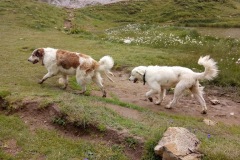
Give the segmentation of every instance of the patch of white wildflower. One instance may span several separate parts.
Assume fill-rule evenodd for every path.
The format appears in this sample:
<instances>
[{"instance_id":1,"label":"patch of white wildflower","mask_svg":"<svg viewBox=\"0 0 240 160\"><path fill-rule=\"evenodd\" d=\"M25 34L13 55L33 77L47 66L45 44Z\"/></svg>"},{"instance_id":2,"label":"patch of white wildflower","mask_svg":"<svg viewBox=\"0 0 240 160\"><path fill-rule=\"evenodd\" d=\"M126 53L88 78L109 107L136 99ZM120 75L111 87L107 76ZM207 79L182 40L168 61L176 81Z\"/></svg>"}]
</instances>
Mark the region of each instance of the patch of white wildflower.
<instances>
[{"instance_id":1,"label":"patch of white wildflower","mask_svg":"<svg viewBox=\"0 0 240 160\"><path fill-rule=\"evenodd\" d=\"M138 45L147 45L154 46L169 47L183 45L192 45L197 46L195 45L203 46L203 40L200 36L196 37L192 37L191 35L178 36L175 32L184 32L184 29L181 29L181 31L178 31L178 29L173 30L173 33L169 27L157 26L152 25L152 26L147 25L135 24L128 24L128 25L118 28L117 28L106 30L107 40L121 43L125 43L130 44L130 43Z\"/></svg>"}]
</instances>

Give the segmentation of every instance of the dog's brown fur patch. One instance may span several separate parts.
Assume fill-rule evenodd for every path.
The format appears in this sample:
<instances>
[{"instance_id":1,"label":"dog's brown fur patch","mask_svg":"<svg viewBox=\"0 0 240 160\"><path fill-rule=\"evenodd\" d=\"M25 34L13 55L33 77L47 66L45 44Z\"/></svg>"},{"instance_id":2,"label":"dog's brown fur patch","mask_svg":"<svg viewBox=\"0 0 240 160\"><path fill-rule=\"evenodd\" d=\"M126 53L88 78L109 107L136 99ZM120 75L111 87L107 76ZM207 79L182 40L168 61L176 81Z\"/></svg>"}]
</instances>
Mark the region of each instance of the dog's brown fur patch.
<instances>
[{"instance_id":1,"label":"dog's brown fur patch","mask_svg":"<svg viewBox=\"0 0 240 160\"><path fill-rule=\"evenodd\" d=\"M56 54L57 61L57 65L59 66L61 66L66 69L72 68L70 67L76 68L80 65L79 58L79 57L76 53L63 50L57 50L57 56Z\"/></svg>"},{"instance_id":2,"label":"dog's brown fur patch","mask_svg":"<svg viewBox=\"0 0 240 160\"><path fill-rule=\"evenodd\" d=\"M79 56L86 59L89 58L91 57L85 54L80 53Z\"/></svg>"},{"instance_id":3,"label":"dog's brown fur patch","mask_svg":"<svg viewBox=\"0 0 240 160\"><path fill-rule=\"evenodd\" d=\"M80 63L80 68L81 70L85 70L87 72L85 73L91 72L95 70L97 70L95 69L99 67L99 63L97 61L93 60L91 61L86 61L81 64Z\"/></svg>"}]
</instances>

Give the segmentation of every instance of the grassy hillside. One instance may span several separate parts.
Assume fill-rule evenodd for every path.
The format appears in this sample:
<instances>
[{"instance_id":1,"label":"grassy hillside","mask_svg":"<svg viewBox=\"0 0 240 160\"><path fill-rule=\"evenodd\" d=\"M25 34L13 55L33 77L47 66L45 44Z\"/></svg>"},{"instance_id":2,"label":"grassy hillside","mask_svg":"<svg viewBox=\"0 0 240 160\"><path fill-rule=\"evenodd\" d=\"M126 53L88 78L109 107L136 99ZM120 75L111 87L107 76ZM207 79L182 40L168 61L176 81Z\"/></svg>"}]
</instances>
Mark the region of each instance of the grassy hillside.
<instances>
[{"instance_id":1,"label":"grassy hillside","mask_svg":"<svg viewBox=\"0 0 240 160\"><path fill-rule=\"evenodd\" d=\"M168 24L180 26L203 26L226 27L239 27L240 13L240 2L236 0L187 0L183 1L179 0L162 0L136 1L132 1L119 3L115 4L111 4L104 6L94 7L91 9L87 8L85 9L81 9L80 14L84 14L86 16L79 16L79 18L89 17L97 20L102 21L113 23L135 23L154 24L159 23L164 24Z\"/></svg>"},{"instance_id":2,"label":"grassy hillside","mask_svg":"<svg viewBox=\"0 0 240 160\"><path fill-rule=\"evenodd\" d=\"M195 63L200 55L210 54L213 58L217 60L221 71L219 77L213 81L214 85L231 86L239 89L240 83L239 66L235 65L235 61L239 56L239 39L219 38L200 35L197 31L187 28L175 27L181 25L225 26L226 22L230 26L237 26L239 16L239 1L212 1L208 2L184 1L133 1L74 10L70 12L74 14L74 19L71 21L73 28L64 28L65 19L69 19L69 10L58 8L31 0L0 0L0 38L0 54L1 58L0 65L0 97L8 101L7 113L26 107L26 102L34 102L41 110L55 103L67 117L66 119L56 119L52 121L62 125L66 122L79 126L86 130L93 126L100 132L106 133L109 128L121 131L127 130L129 135L124 141L126 145L133 149L138 142L135 136L143 138L145 142L143 153L143 160L156 159L153 152L153 148L168 126L182 126L194 131L202 143L201 151L205 154L204 159L228 159L237 160L240 156L239 137L240 127L221 124L214 127L207 126L202 123L202 118L198 118L161 113L157 113L145 108L120 101L116 95L111 95L105 99L93 96L81 96L59 89L56 76L42 85L36 83L46 73L46 69L39 64L33 65L26 61L33 49L40 47L53 47L90 54L93 58L98 59L107 53L115 59L115 69L124 69L128 72L133 67L141 64L150 65L181 65L199 70L203 69ZM123 150L124 146L120 144L113 144L102 143L81 139L73 139L59 135L59 132L46 129L37 129L36 133L32 133L27 124L22 121L21 117L15 115L9 116L0 114L0 159L36 159L40 158L51 159L115 159L128 159ZM124 117L106 106L115 105L125 108L132 108L139 113L141 120L137 120ZM9 142L14 141L21 151L14 156L5 151ZM77 88L74 78L70 78L70 88ZM123 43L123 39L129 39L133 42L128 45ZM88 90L94 89L95 85L90 85ZM211 139L207 138L208 133L212 135ZM194 14L199 7L199 14ZM92 139L97 136L92 133ZM198 20L198 24L192 20ZM234 17L229 19L230 14ZM168 24L177 26L166 26ZM141 41L137 39L142 37Z\"/></svg>"}]
</instances>

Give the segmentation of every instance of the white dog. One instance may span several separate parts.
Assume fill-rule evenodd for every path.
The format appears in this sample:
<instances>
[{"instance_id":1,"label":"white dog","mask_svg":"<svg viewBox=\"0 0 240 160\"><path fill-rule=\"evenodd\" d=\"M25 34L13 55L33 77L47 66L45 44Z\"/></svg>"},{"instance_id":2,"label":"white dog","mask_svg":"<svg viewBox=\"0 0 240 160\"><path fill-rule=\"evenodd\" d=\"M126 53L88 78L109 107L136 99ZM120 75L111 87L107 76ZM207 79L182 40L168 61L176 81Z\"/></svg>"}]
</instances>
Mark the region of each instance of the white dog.
<instances>
[{"instance_id":1,"label":"white dog","mask_svg":"<svg viewBox=\"0 0 240 160\"><path fill-rule=\"evenodd\" d=\"M158 100L154 104L160 104L164 98L166 89L173 87L175 87L173 100L165 108L170 108L176 105L176 104L184 90L189 89L197 100L199 101L202 107L202 114L207 114L207 109L205 101L203 97L203 88L205 87L200 87L199 81L204 79L211 80L218 75L218 68L215 61L208 56L203 57L199 57L201 58L197 61L199 65L203 65L205 67L205 71L201 73L194 72L190 69L183 67L175 66L171 67L165 66L140 66L133 69L130 76L129 80L134 82L134 84L138 80L143 80L145 85L145 82L150 86L151 90L146 93L146 97L152 102L152 94L158 94Z\"/></svg>"},{"instance_id":2,"label":"white dog","mask_svg":"<svg viewBox=\"0 0 240 160\"><path fill-rule=\"evenodd\" d=\"M105 56L101 58L99 62L95 61L94 59L87 55L80 53L72 52L59 49L49 48L39 48L34 50L28 60L34 64L40 62L38 61L42 61L42 65L44 65L48 71L48 73L38 82L41 84L47 79L58 74L62 74L62 78L59 79L59 83L61 80L64 84L64 89L67 87L68 83L68 75L75 75L77 80L78 84L82 86L82 91L79 93L84 93L86 90L86 85L92 80L100 87L103 94L103 97L106 97L106 93L103 86L102 81L101 72L104 72L111 81L113 80L107 75L109 74L114 75L109 70L113 67L114 63L113 59L109 56Z\"/></svg>"}]
</instances>

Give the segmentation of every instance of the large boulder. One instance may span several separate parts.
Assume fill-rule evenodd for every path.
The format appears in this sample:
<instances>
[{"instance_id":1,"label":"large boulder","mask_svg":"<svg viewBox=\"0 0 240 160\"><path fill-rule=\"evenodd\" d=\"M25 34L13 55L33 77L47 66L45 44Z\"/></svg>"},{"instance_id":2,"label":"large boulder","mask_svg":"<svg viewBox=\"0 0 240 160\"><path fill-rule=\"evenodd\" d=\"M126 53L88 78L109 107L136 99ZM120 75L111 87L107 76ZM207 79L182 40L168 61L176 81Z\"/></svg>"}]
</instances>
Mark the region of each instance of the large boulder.
<instances>
[{"instance_id":1,"label":"large boulder","mask_svg":"<svg viewBox=\"0 0 240 160\"><path fill-rule=\"evenodd\" d=\"M163 138L159 141L158 145L154 148L156 154L162 157L163 160L200 160L202 156L202 154L198 152L198 147L199 149L200 142L195 135L188 130L184 128L180 127L169 127L165 133L163 134Z\"/></svg>"}]
</instances>

